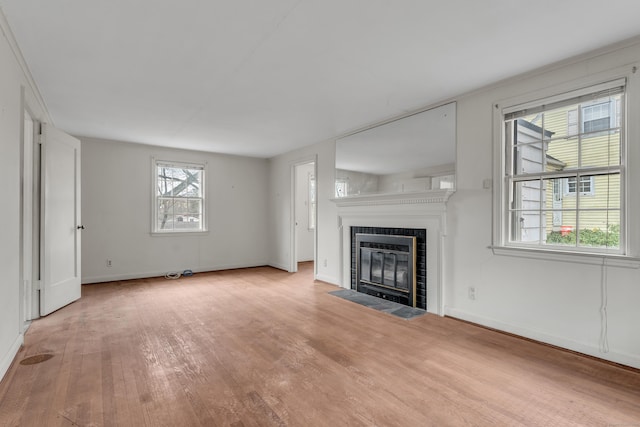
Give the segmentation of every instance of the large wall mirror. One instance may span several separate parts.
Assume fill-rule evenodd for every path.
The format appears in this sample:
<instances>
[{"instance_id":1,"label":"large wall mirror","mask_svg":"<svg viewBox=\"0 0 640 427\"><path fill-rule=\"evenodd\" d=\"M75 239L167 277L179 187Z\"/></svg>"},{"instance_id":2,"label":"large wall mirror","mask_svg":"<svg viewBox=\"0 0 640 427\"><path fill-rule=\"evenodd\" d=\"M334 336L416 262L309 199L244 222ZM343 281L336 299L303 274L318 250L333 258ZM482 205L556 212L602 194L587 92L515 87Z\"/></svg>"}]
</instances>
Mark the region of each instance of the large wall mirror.
<instances>
[{"instance_id":1,"label":"large wall mirror","mask_svg":"<svg viewBox=\"0 0 640 427\"><path fill-rule=\"evenodd\" d=\"M335 193L336 197L344 197L374 194L413 192L441 189L455 189L456 103L451 103L390 122L336 140L336 166Z\"/></svg>"}]
</instances>

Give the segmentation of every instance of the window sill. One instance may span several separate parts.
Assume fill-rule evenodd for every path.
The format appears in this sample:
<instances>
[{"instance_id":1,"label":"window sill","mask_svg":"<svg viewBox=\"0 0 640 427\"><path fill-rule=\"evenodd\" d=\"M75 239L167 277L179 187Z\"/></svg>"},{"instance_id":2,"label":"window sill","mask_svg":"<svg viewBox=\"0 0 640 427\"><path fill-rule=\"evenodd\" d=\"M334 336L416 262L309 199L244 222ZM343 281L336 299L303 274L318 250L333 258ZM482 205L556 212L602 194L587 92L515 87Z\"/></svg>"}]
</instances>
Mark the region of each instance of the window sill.
<instances>
[{"instance_id":1,"label":"window sill","mask_svg":"<svg viewBox=\"0 0 640 427\"><path fill-rule=\"evenodd\" d=\"M495 255L510 256L533 259L596 265L602 265L626 268L640 268L640 258L635 258L627 256L611 254L589 253L571 252L541 249L505 246L489 246L488 248L492 250Z\"/></svg>"},{"instance_id":2,"label":"window sill","mask_svg":"<svg viewBox=\"0 0 640 427\"><path fill-rule=\"evenodd\" d=\"M177 236L181 236L206 235L210 234L208 230L199 230L195 231L169 231L161 232L153 231L150 233L152 237L156 237Z\"/></svg>"}]
</instances>

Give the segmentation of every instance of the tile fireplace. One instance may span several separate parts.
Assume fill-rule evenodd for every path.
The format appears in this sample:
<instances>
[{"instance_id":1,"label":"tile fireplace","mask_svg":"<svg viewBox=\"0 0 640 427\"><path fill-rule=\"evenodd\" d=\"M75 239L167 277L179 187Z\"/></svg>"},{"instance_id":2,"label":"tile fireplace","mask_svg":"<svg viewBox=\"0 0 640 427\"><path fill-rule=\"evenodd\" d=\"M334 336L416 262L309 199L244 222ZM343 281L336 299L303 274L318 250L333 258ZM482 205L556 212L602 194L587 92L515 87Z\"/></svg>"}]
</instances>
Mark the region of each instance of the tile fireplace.
<instances>
[{"instance_id":1,"label":"tile fireplace","mask_svg":"<svg viewBox=\"0 0 640 427\"><path fill-rule=\"evenodd\" d=\"M351 288L357 291L399 303L408 306L426 309L426 230L422 229L389 228L373 227L356 227L351 227L352 245L352 255L351 259L352 277Z\"/></svg>"}]
</instances>

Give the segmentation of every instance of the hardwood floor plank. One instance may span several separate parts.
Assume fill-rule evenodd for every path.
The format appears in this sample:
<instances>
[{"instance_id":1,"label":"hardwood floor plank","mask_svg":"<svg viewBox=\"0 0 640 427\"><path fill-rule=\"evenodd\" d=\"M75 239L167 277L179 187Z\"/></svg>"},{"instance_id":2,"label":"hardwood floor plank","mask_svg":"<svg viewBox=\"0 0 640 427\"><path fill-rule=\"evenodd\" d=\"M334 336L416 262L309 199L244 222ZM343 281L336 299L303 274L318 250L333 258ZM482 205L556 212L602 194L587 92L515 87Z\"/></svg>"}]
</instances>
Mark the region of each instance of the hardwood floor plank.
<instances>
[{"instance_id":1,"label":"hardwood floor plank","mask_svg":"<svg viewBox=\"0 0 640 427\"><path fill-rule=\"evenodd\" d=\"M289 426L578 426L640 425L640 372L624 368L462 322L429 314L407 321L328 295L336 287L312 280L312 264L302 264L298 273L292 274L266 267L207 273L172 281L158 278L116 282L84 286L82 299L32 324L17 359L48 352L55 357L32 367L14 363L0 385L0 426L232 426L236 427Z\"/></svg>"}]
</instances>

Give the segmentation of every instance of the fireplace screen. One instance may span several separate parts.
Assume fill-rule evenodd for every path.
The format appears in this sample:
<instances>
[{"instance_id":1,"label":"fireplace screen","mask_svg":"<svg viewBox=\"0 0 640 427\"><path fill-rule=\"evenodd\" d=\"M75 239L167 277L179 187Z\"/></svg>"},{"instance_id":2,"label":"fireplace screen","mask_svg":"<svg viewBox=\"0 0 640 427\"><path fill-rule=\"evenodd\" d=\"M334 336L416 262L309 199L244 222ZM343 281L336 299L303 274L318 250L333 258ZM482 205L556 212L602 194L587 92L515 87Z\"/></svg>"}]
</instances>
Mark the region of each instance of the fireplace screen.
<instances>
[{"instance_id":1,"label":"fireplace screen","mask_svg":"<svg viewBox=\"0 0 640 427\"><path fill-rule=\"evenodd\" d=\"M386 286L407 292L410 290L409 266L409 254L406 252L387 250L382 250L363 247L360 248L361 266L361 281L376 285Z\"/></svg>"},{"instance_id":2,"label":"fireplace screen","mask_svg":"<svg viewBox=\"0 0 640 427\"><path fill-rule=\"evenodd\" d=\"M415 276L416 266L416 238L409 236L397 236L373 234L366 234L356 233L357 267L357 291L366 293L414 307L416 306L416 280Z\"/></svg>"}]
</instances>

